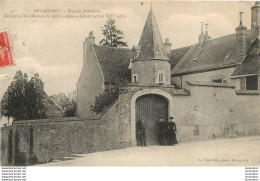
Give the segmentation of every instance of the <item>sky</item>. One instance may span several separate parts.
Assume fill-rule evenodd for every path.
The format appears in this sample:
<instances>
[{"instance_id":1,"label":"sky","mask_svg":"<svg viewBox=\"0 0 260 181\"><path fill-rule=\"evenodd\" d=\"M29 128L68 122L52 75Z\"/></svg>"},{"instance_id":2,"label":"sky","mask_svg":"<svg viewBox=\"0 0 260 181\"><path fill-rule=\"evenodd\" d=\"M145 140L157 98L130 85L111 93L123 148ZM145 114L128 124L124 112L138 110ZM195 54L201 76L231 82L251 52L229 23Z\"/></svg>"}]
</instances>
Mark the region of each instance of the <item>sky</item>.
<instances>
[{"instance_id":1,"label":"sky","mask_svg":"<svg viewBox=\"0 0 260 181\"><path fill-rule=\"evenodd\" d=\"M108 1L98 2L50 2L46 1L10 2L0 1L0 30L8 29L16 65L0 69L0 99L13 79L15 72L19 69L31 76L35 73L39 73L40 77L45 84L45 91L50 95L62 92L68 92L76 89L76 84L80 74L83 62L83 42L91 30L96 38L96 45L102 38L101 27L106 23L106 15L113 14L120 16L116 20L117 28L125 32L125 40L130 48L134 45L138 44L150 7L151 2L145 2L141 6L141 1L107 2ZM200 22L204 22L209 24L209 34L213 39L230 34L235 33L235 29L239 23L239 12L243 10L243 23L250 30L251 12L251 7L255 2L184 2L156 1L152 3L152 8L163 40L169 38L173 49L194 44L198 42L198 36L200 33ZM81 11L81 13L72 13L70 15L102 15L105 17L97 18L79 18L75 17L71 18L14 18L6 17L6 15L14 16L28 14L36 14L37 9L43 10L50 9L60 9L67 12L70 10ZM99 12L93 14L89 13L82 13L84 9L87 11L94 10ZM42 12L37 15L47 15Z\"/></svg>"}]
</instances>

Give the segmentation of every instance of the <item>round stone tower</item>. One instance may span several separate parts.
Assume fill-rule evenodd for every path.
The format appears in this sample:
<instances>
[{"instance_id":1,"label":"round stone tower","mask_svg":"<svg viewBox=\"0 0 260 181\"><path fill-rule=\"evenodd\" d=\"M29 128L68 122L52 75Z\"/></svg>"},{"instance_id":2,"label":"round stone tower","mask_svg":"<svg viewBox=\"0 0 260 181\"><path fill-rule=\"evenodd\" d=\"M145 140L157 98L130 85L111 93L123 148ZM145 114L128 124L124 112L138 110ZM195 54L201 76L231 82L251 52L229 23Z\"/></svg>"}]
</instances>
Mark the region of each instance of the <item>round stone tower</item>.
<instances>
[{"instance_id":1,"label":"round stone tower","mask_svg":"<svg viewBox=\"0 0 260 181\"><path fill-rule=\"evenodd\" d=\"M153 85L171 85L171 66L159 31L154 14L153 13L152 8L148 15L138 46L134 46L133 49L134 54L131 67L132 77L132 84Z\"/></svg>"}]
</instances>

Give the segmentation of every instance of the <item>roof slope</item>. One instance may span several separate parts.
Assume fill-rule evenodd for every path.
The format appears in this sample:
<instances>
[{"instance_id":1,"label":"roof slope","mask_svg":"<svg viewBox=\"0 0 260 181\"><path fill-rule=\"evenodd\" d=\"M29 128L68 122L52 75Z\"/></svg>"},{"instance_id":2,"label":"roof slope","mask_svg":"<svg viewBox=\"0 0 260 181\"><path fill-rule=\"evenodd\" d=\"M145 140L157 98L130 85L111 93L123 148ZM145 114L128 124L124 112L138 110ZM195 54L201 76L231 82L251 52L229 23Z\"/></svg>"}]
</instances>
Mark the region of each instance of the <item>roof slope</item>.
<instances>
[{"instance_id":1,"label":"roof slope","mask_svg":"<svg viewBox=\"0 0 260 181\"><path fill-rule=\"evenodd\" d=\"M93 45L94 50L97 56L98 61L100 64L101 69L104 76L105 82L115 82L120 79L126 80L129 81L131 80L131 70L129 69L128 68L130 61L133 57L133 53L131 49L127 48L118 48L105 46L97 45ZM176 49L175 50L171 50L171 54L170 59L171 67L173 68L176 64L182 58L185 53L189 50L190 46L189 47L185 47Z\"/></svg>"},{"instance_id":2,"label":"roof slope","mask_svg":"<svg viewBox=\"0 0 260 181\"><path fill-rule=\"evenodd\" d=\"M207 41L200 46L199 44L192 45L191 47L179 62L172 70L172 74L174 75L178 75L182 74L191 73L198 71L221 67L231 65L237 63L238 60L235 57L236 49L235 51L236 34L232 34L230 35L224 36L219 38L208 41ZM255 38L253 34L249 29L246 33L247 33L246 39L247 43L247 47L251 46L252 42Z\"/></svg>"},{"instance_id":3,"label":"roof slope","mask_svg":"<svg viewBox=\"0 0 260 181\"><path fill-rule=\"evenodd\" d=\"M171 51L170 58L171 68L173 69L175 66L183 57L191 47L192 46L187 46L185 47L180 48L172 50Z\"/></svg>"},{"instance_id":4,"label":"roof slope","mask_svg":"<svg viewBox=\"0 0 260 181\"><path fill-rule=\"evenodd\" d=\"M260 74L260 43L258 39L257 38L249 49L247 55L245 59L241 65L237 67L232 75L233 76L247 75L254 74Z\"/></svg>"},{"instance_id":5,"label":"roof slope","mask_svg":"<svg viewBox=\"0 0 260 181\"><path fill-rule=\"evenodd\" d=\"M128 68L130 60L133 57L131 49L125 48L117 48L105 46L97 45L93 45L94 50L97 56L98 61L102 70L104 77L106 83L111 82L117 82L119 79L129 81L131 80L131 70L129 69Z\"/></svg>"},{"instance_id":6,"label":"roof slope","mask_svg":"<svg viewBox=\"0 0 260 181\"><path fill-rule=\"evenodd\" d=\"M157 25L155 17L151 9L150 11L147 18L142 34L138 45L141 47L141 55L139 59L143 60L144 59L159 59L168 60L168 58L166 55L163 42L159 31L158 25Z\"/></svg>"}]
</instances>

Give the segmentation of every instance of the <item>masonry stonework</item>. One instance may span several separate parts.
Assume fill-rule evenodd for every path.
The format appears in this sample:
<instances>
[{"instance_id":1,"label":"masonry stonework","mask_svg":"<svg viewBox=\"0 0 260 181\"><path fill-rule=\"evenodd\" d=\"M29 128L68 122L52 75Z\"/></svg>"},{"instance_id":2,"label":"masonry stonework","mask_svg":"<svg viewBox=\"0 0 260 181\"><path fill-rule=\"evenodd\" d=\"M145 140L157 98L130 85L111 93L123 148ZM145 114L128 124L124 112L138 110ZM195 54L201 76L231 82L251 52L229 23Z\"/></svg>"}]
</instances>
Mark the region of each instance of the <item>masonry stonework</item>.
<instances>
[{"instance_id":1,"label":"masonry stonework","mask_svg":"<svg viewBox=\"0 0 260 181\"><path fill-rule=\"evenodd\" d=\"M171 85L171 74L170 65L169 61L148 60L142 60L140 61L135 61L132 66L132 77L135 75L139 76L138 77L137 83L148 85L153 84L159 84L159 74L162 74L163 76L163 84L167 85Z\"/></svg>"},{"instance_id":2,"label":"masonry stonework","mask_svg":"<svg viewBox=\"0 0 260 181\"><path fill-rule=\"evenodd\" d=\"M259 113L260 101L260 97L256 95L237 95L234 88L199 86L190 86L190 90L191 96L187 97L174 97L175 103L174 111L175 113L175 119L177 126L177 135L180 142L217 138L246 136L253 135L260 135L260 117ZM199 129L199 135L194 135L194 130Z\"/></svg>"}]
</instances>

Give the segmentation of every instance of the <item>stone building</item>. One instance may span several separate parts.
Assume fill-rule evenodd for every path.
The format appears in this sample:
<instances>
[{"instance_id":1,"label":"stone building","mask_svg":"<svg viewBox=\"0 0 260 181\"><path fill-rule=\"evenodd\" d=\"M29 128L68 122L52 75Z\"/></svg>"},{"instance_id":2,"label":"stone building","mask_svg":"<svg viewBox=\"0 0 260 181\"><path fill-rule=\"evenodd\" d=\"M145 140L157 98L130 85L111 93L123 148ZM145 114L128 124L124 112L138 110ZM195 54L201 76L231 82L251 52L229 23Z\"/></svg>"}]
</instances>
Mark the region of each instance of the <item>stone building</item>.
<instances>
[{"instance_id":1,"label":"stone building","mask_svg":"<svg viewBox=\"0 0 260 181\"><path fill-rule=\"evenodd\" d=\"M77 94L78 118L62 118L62 111L58 108L53 109L48 119L40 120L26 120L14 122L13 126L1 129L0 136L2 141L1 158L3 165L24 165L47 162L69 156L73 154L87 153L136 146L136 121L145 116L147 141L148 145L158 144L156 126L161 115L166 119L170 116L174 116L177 128L177 138L180 143L190 141L225 138L254 135L260 135L260 47L259 38L260 16L260 5L257 1L251 9L251 29L249 30L243 25L242 14L238 27L234 27L234 34L229 35L215 39L211 38L206 26L205 34L203 24L198 43L182 48L171 50L171 44L168 38L163 42L152 9L149 13L139 43L131 49L125 48L113 48L95 44L95 37L91 31L83 44L83 65L81 74L77 83ZM105 87L113 85L120 79L128 81L128 85L120 89L119 96L105 111L98 115L93 115L90 110L90 106L94 104L95 97L104 91Z\"/></svg>"},{"instance_id":2,"label":"stone building","mask_svg":"<svg viewBox=\"0 0 260 181\"><path fill-rule=\"evenodd\" d=\"M234 34L224 36L213 40L208 31L208 24L205 24L206 28L204 34L204 23L201 24L201 33L198 38L198 43L182 48L171 50L171 44L167 38L163 43L152 8L149 13L138 45L131 49L106 47L95 44L95 39L92 31L84 43L84 65L77 85L78 97L78 117L85 117L91 116L89 109L90 105L94 104L95 98L104 90L105 86L115 81L122 76L129 81L129 85L121 89L119 98L104 114L113 114L117 135L117 147L136 146L135 126L137 120L141 117L146 117L148 144L157 144L156 135L156 126L159 116L174 116L177 126L177 134L179 141L185 141L239 136L255 134L259 134L260 117L259 113L260 103L260 84L259 49L260 5L257 1L251 9L251 31L244 26L241 12L238 27L234 27Z\"/></svg>"}]
</instances>

